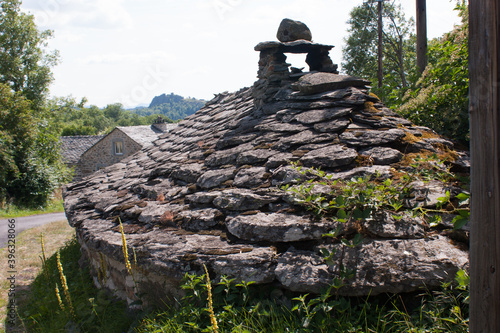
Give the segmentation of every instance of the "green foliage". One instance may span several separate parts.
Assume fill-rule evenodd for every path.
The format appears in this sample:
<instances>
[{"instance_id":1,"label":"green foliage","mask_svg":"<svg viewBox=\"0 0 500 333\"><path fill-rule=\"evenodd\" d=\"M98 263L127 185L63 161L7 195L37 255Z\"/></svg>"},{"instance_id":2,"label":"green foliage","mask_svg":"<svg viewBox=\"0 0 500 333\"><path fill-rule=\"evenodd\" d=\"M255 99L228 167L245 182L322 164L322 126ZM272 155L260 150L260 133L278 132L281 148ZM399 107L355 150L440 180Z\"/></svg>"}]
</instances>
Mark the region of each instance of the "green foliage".
<instances>
[{"instance_id":1,"label":"green foliage","mask_svg":"<svg viewBox=\"0 0 500 333\"><path fill-rule=\"evenodd\" d=\"M455 229L461 229L469 220L470 210L468 206L469 194L464 191L453 197L448 190L445 196L438 199L437 207L431 208L424 208L417 204L411 205L409 200L412 196L412 183L416 181L439 181L445 184L460 184L460 178L450 171L450 167L446 163L447 157L441 157L436 154L408 154L401 170L394 170L391 178L384 175L376 174L372 176L357 177L347 180L340 179L332 180L333 175L314 168L304 168L293 163L294 169L309 179L294 185L286 185L281 188L292 196L293 202L311 211L317 216L327 218L358 230L363 230L363 223L368 219L373 218L377 212L386 211L392 212L393 219L401 219L406 214L413 216L419 216L428 222L431 227L437 226L441 221L441 214L454 214L453 224ZM344 227L337 229L323 236L337 238ZM348 247L359 242L352 243L346 239L339 239L341 243ZM327 261L334 253L323 253ZM319 185L323 187L319 194L314 188ZM329 187L329 191L325 190L325 185Z\"/></svg>"},{"instance_id":2,"label":"green foliage","mask_svg":"<svg viewBox=\"0 0 500 333\"><path fill-rule=\"evenodd\" d=\"M410 88L417 78L416 67L416 38L414 32L414 23L412 18L407 20L400 5L385 1L383 5L383 86L378 88L378 18L376 2L366 2L361 5L354 7L350 13L350 18L347 22L348 26L348 36L345 40L346 45L343 49L343 58L342 67L347 74L367 78L373 82L373 92L379 96L387 105L399 104L406 90Z\"/></svg>"},{"instance_id":3,"label":"green foliage","mask_svg":"<svg viewBox=\"0 0 500 333\"><path fill-rule=\"evenodd\" d=\"M49 101L49 107L57 116L54 120L54 125L59 131L61 136L92 135L96 135L108 133L117 126L128 126L151 125L157 117L157 115L141 116L123 108L122 104L110 104L101 109L93 105L85 107L85 99L78 103L72 98L57 98ZM163 118L168 122L173 122L169 118Z\"/></svg>"},{"instance_id":4,"label":"green foliage","mask_svg":"<svg viewBox=\"0 0 500 333\"><path fill-rule=\"evenodd\" d=\"M428 291L420 296L412 296L412 302L408 302L402 296L355 298L336 297L331 294L331 287L319 295L302 294L298 295L287 294L271 287L254 286L246 282L238 283L223 276L214 287L214 309L220 332L277 332L442 332L467 332L467 319L468 308L467 301L468 289L466 280L460 278L463 283L458 285L444 284L442 289L434 292ZM186 294L177 304L164 311L149 315L135 328L135 332L211 332L211 327L207 306L207 287L205 283L205 276L185 275L182 287ZM419 302L418 306L409 306L416 298ZM457 280L462 276L459 271Z\"/></svg>"},{"instance_id":5,"label":"green foliage","mask_svg":"<svg viewBox=\"0 0 500 333\"><path fill-rule=\"evenodd\" d=\"M94 286L88 269L82 269L78 264L81 254L79 245L74 238L60 249L61 259L75 313L74 317L60 308L55 291L56 282L61 287L60 276L57 267L55 254L47 260L43 269L31 285L29 298L18 301L18 314L27 332L61 332L65 331L94 332L121 332L127 330L133 319L127 314L125 302L112 299L103 291L98 291Z\"/></svg>"},{"instance_id":6,"label":"green foliage","mask_svg":"<svg viewBox=\"0 0 500 333\"><path fill-rule=\"evenodd\" d=\"M68 172L60 160L57 129L53 125L53 113L45 108L45 100L52 77L50 69L57 61L57 52L50 54L45 53L46 41L51 35L50 31L38 32L33 16L20 12L21 1L13 0L1 1L0 14L0 179L0 203L13 202L19 206L35 207L45 205L53 192L67 177Z\"/></svg>"},{"instance_id":7,"label":"green foliage","mask_svg":"<svg viewBox=\"0 0 500 333\"><path fill-rule=\"evenodd\" d=\"M69 174L67 170L60 160L57 130L53 127L52 114L42 108L34 112L29 101L19 92L14 92L6 85L0 83L0 144L0 197L0 201L13 201L17 206L34 207L44 206L55 189L66 180Z\"/></svg>"},{"instance_id":8,"label":"green foliage","mask_svg":"<svg viewBox=\"0 0 500 333\"><path fill-rule=\"evenodd\" d=\"M63 201L61 198L53 198L42 209L19 207L13 204L6 204L0 207L0 219L14 218L41 214L61 212L64 212Z\"/></svg>"},{"instance_id":9,"label":"green foliage","mask_svg":"<svg viewBox=\"0 0 500 333\"><path fill-rule=\"evenodd\" d=\"M7 85L15 92L19 92L26 98L32 102L32 107L36 110L40 108L43 104L47 93L49 84L53 80L50 67L57 63L58 55L57 51L50 54L45 51L48 39L52 36L52 32L48 30L40 32L35 25L33 16L23 13L20 9L21 1L17 0L1 0L0 15L0 82Z\"/></svg>"},{"instance_id":10,"label":"green foliage","mask_svg":"<svg viewBox=\"0 0 500 333\"><path fill-rule=\"evenodd\" d=\"M160 96L155 97L148 108L137 108L131 111L142 116L158 114L165 116L175 121L183 119L188 116L193 114L205 104L205 101L192 98L184 98L180 96L172 93L168 95L164 94Z\"/></svg>"},{"instance_id":11,"label":"green foliage","mask_svg":"<svg viewBox=\"0 0 500 333\"><path fill-rule=\"evenodd\" d=\"M456 8L460 13L462 24L457 26L443 37L430 41L428 54L429 62L426 69L414 88L410 89L405 96L404 103L398 111L404 116L417 124L430 127L440 134L456 140L468 145L469 138L468 95L469 82L468 63L468 5L461 1Z\"/></svg>"},{"instance_id":12,"label":"green foliage","mask_svg":"<svg viewBox=\"0 0 500 333\"><path fill-rule=\"evenodd\" d=\"M182 119L198 110L204 105L205 101L170 94L159 96L164 98L159 99L155 97L156 102L161 104L151 103L150 108L138 108L131 110L124 109L122 105L118 103L108 105L101 109L93 105L85 107L86 100L84 99L78 104L72 97L64 98L57 98L50 101L49 108L57 114L56 124L62 136L91 135L96 135L109 133L113 129L118 126L127 126L150 125L156 120L159 114L167 122L173 122Z\"/></svg>"},{"instance_id":13,"label":"green foliage","mask_svg":"<svg viewBox=\"0 0 500 333\"><path fill-rule=\"evenodd\" d=\"M280 291L271 285L257 286L250 282L238 282L223 275L218 282L212 281L213 305L220 332L246 332L250 333L271 332L410 332L468 332L468 309L469 279L465 272L459 271L456 278L457 284L444 284L441 289L406 298L400 295L359 298L338 297L332 294L332 287L318 295L296 294ZM64 331L87 332L212 332L208 308L206 276L186 274L181 285L185 295L165 310L152 313L140 320L142 313L127 312L125 302L111 298L108 293L96 289L87 268L82 269L78 264L81 253L78 243L73 239L60 249L61 261L75 312L75 316L60 308L54 286L61 283L55 255L46 260L43 269L32 284L26 297L18 298L18 326L29 332L60 332Z\"/></svg>"}]
</instances>

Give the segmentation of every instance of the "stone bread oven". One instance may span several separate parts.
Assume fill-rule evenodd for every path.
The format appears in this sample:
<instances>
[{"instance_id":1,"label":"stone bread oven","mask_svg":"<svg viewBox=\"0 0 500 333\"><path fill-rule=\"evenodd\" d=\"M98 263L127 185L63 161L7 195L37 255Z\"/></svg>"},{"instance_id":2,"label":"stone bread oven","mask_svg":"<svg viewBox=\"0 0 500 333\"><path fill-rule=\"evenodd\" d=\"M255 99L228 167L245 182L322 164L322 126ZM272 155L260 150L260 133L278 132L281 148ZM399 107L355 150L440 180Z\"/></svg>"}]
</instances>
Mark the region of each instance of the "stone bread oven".
<instances>
[{"instance_id":1,"label":"stone bread oven","mask_svg":"<svg viewBox=\"0 0 500 333\"><path fill-rule=\"evenodd\" d=\"M311 192L335 198L333 181L366 176L396 184L403 174L420 172L412 161L417 156L448 156L447 166L456 171L467 172L467 154L455 149L452 142L439 136L428 128L416 126L383 105L377 97L369 93L368 81L336 73L336 68L326 56L331 47L300 40L296 41L260 43L256 48L260 53L258 81L252 87L218 95L201 109L147 147L132 156L81 181L67 186L64 193L66 213L70 224L75 228L82 251L91 266L95 283L132 303L138 291L150 305L156 299L180 295L179 284L185 273L203 274L203 264L215 279L221 275L298 292L318 293L338 275L338 269L324 260L323 250L338 250L332 261L337 264L342 256L345 267L355 270L354 276L346 281L339 293L346 295L371 295L414 291L423 286L433 287L454 278L456 271L468 266L467 230L453 230L449 222L453 215L443 214L443 222L434 227L427 218L411 215L412 207L435 208L440 198L449 194L451 201L460 192L459 183L426 178L412 183L404 197L405 206L398 211L385 208L375 211L360 224L341 223L335 215L316 215L309 211L288 191L284 191L281 186L297 186L302 182L319 180L317 174L300 172L291 162L303 168L321 168L330 183L313 185ZM289 71L282 54L299 51L312 55L312 72ZM135 253L136 264L131 254L133 279L125 267L119 221L123 223L129 254ZM351 239L358 231L364 236L361 244L352 248L343 247L340 238ZM339 239L322 236L340 227ZM426 162L440 170L444 165L431 161Z\"/></svg>"}]
</instances>

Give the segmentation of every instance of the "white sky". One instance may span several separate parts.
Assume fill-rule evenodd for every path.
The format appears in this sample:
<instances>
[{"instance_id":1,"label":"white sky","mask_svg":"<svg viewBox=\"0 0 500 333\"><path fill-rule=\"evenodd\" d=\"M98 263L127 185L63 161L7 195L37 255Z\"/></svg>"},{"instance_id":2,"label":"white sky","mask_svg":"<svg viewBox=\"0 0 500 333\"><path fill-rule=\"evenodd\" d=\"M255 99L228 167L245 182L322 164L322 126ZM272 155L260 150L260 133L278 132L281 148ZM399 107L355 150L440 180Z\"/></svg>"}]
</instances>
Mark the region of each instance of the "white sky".
<instances>
[{"instance_id":1,"label":"white sky","mask_svg":"<svg viewBox=\"0 0 500 333\"><path fill-rule=\"evenodd\" d=\"M354 6L361 4L361 0L115 0L23 0L22 10L34 14L39 29L53 29L55 36L50 42L49 47L60 51L61 63L53 68L55 80L51 87L51 96L74 96L78 101L85 96L91 104L101 107L113 103L121 103L126 107L149 104L153 97L165 93L171 93L208 100L215 94L225 91L234 91L252 84L256 80L258 53L252 48L261 41L276 40L276 31L282 19L286 17L305 22L312 31L313 41L336 46L329 52L334 63L341 63L341 53L350 11ZM450 30L460 21L454 9L456 0L427 0L427 26L429 38L437 37ZM401 2L408 18L415 15L415 0L395 0ZM288 58L295 67L301 67L300 60Z\"/></svg>"}]
</instances>

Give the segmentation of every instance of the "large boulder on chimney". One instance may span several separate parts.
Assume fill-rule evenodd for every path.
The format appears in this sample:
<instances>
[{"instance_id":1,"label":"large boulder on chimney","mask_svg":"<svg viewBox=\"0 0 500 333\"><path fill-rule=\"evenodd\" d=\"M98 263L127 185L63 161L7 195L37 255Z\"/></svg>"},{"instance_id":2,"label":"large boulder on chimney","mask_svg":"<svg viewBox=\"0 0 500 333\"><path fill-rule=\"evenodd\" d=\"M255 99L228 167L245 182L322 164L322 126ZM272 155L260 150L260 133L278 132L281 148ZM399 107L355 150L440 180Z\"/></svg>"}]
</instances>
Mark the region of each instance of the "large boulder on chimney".
<instances>
[{"instance_id":1,"label":"large boulder on chimney","mask_svg":"<svg viewBox=\"0 0 500 333\"><path fill-rule=\"evenodd\" d=\"M289 42L299 40L305 40L312 41L312 35L310 30L307 25L299 21L292 20L285 17L282 21L278 29L277 35L277 39L282 42Z\"/></svg>"}]
</instances>

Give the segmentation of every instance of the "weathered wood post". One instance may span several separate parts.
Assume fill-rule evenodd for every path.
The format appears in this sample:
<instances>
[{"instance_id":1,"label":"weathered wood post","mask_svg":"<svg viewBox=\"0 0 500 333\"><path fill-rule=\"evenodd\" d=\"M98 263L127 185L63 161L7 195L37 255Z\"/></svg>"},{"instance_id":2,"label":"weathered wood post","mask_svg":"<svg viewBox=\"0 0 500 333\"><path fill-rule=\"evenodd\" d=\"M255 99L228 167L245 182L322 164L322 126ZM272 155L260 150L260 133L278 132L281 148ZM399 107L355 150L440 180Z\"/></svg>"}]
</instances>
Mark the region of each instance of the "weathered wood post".
<instances>
[{"instance_id":1,"label":"weathered wood post","mask_svg":"<svg viewBox=\"0 0 500 333\"><path fill-rule=\"evenodd\" d=\"M427 32L426 9L426 0L416 0L416 20L417 42L417 68L420 74L424 71L427 65Z\"/></svg>"},{"instance_id":2,"label":"weathered wood post","mask_svg":"<svg viewBox=\"0 0 500 333\"><path fill-rule=\"evenodd\" d=\"M471 228L470 251L471 286L470 303L470 332L500 332L500 140L499 135L500 119L499 91L500 37L500 0L474 0L469 3L470 37L470 111L471 149Z\"/></svg>"},{"instance_id":3,"label":"weathered wood post","mask_svg":"<svg viewBox=\"0 0 500 333\"><path fill-rule=\"evenodd\" d=\"M383 1L385 0L374 0L378 2L378 76L377 74L378 80L378 87L381 88L383 84L383 21L382 17L383 11Z\"/></svg>"}]
</instances>

